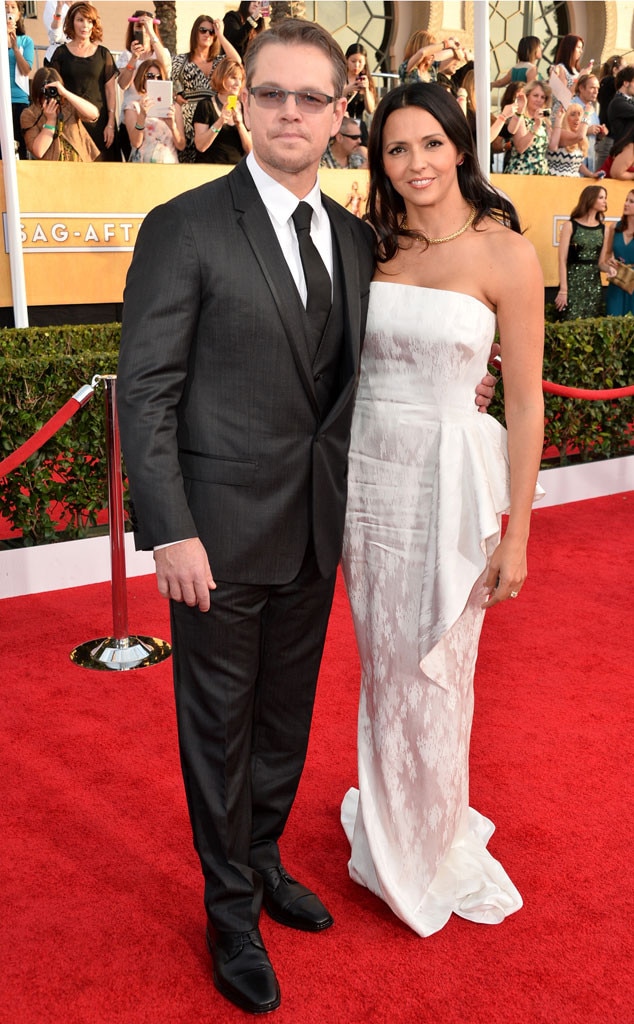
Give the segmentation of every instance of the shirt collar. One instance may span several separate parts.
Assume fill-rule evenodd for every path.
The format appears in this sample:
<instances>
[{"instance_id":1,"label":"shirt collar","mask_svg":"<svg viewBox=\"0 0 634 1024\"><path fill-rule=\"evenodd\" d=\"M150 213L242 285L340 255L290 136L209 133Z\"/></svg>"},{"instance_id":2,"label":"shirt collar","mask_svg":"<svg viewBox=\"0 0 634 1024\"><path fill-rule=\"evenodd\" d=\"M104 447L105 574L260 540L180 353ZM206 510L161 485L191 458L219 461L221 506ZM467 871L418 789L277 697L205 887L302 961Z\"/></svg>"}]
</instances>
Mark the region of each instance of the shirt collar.
<instances>
[{"instance_id":1,"label":"shirt collar","mask_svg":"<svg viewBox=\"0 0 634 1024\"><path fill-rule=\"evenodd\" d=\"M295 195L265 172L258 163L251 151L246 158L247 165L261 198L270 216L280 225L287 224L296 208L299 201ZM317 177L311 191L302 199L312 206L318 225L322 217L326 216L323 206L319 182Z\"/></svg>"}]
</instances>

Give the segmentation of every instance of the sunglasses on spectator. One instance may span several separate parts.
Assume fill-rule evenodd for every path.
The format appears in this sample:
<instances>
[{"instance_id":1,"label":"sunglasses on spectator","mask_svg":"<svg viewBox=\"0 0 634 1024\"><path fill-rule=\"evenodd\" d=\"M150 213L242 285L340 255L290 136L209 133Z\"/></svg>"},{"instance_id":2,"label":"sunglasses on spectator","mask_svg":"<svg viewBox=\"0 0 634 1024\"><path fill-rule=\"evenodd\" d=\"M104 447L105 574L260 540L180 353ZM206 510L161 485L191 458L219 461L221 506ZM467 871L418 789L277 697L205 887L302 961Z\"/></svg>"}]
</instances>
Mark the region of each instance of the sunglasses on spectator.
<instances>
[{"instance_id":1,"label":"sunglasses on spectator","mask_svg":"<svg viewBox=\"0 0 634 1024\"><path fill-rule=\"evenodd\" d=\"M282 108L286 103L289 96L293 96L297 107L303 112L318 112L323 110L333 101L335 97L319 92L285 90L267 86L251 87L248 91L255 99L257 105L263 108L270 109Z\"/></svg>"},{"instance_id":2,"label":"sunglasses on spectator","mask_svg":"<svg viewBox=\"0 0 634 1024\"><path fill-rule=\"evenodd\" d=\"M160 80L161 78L160 74L156 73L148 72L145 79Z\"/></svg>"},{"instance_id":3,"label":"sunglasses on spectator","mask_svg":"<svg viewBox=\"0 0 634 1024\"><path fill-rule=\"evenodd\" d=\"M357 140L361 140L362 137L361 134L350 134L342 132L338 133L347 138Z\"/></svg>"},{"instance_id":4,"label":"sunglasses on spectator","mask_svg":"<svg viewBox=\"0 0 634 1024\"><path fill-rule=\"evenodd\" d=\"M205 27L200 27L198 31L199 31L200 34L214 34L214 30L213 28Z\"/></svg>"}]
</instances>

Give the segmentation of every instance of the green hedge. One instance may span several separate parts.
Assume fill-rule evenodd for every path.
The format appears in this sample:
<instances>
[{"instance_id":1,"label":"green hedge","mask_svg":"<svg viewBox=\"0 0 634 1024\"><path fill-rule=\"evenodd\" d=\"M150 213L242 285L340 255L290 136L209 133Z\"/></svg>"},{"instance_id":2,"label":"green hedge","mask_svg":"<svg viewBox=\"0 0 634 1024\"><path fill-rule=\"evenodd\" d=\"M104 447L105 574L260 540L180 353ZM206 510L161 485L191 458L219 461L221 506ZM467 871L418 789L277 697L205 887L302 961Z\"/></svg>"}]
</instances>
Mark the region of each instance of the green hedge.
<instances>
[{"instance_id":1,"label":"green hedge","mask_svg":"<svg viewBox=\"0 0 634 1024\"><path fill-rule=\"evenodd\" d=\"M98 513L107 506L107 487L102 394L101 390L40 451L6 477L0 489L0 512L23 537L22 543L29 545L84 536L96 523ZM83 384L90 383L94 375L116 372L120 324L90 326L0 330L0 459L8 455L31 436ZM590 389L617 388L634 384L634 316L546 324L545 380ZM565 464L572 459L591 460L631 453L629 427L634 419L634 400L590 402L547 395L545 453L551 456L543 465ZM503 419L503 387L499 387L491 412Z\"/></svg>"},{"instance_id":2,"label":"green hedge","mask_svg":"<svg viewBox=\"0 0 634 1024\"><path fill-rule=\"evenodd\" d=\"M85 536L96 523L98 512L107 506L107 485L103 390L98 390L90 401L35 454L9 474L0 487L0 514L23 534L22 544L30 545ZM120 331L120 324L0 330L0 458L4 458L22 444L52 416L82 385L90 383L94 375L116 372Z\"/></svg>"},{"instance_id":3,"label":"green hedge","mask_svg":"<svg viewBox=\"0 0 634 1024\"><path fill-rule=\"evenodd\" d=\"M593 390L614 389L634 385L634 316L611 317L554 323L546 322L543 379L562 385ZM544 468L579 461L592 461L634 453L631 446L634 435L630 434L630 427L634 419L634 399L630 397L609 401L590 401L558 396L545 392L545 411ZM490 411L503 421L503 387L499 389Z\"/></svg>"}]
</instances>

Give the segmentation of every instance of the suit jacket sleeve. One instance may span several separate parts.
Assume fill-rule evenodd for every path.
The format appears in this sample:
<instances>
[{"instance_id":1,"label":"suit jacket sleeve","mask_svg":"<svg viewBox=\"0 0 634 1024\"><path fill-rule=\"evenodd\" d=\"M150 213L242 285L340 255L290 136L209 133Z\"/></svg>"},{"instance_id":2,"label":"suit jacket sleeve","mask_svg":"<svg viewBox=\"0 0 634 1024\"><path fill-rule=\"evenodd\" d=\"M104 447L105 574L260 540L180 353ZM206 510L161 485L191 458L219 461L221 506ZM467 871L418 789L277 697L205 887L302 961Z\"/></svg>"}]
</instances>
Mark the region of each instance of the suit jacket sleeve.
<instances>
[{"instance_id":1,"label":"suit jacket sleeve","mask_svg":"<svg viewBox=\"0 0 634 1024\"><path fill-rule=\"evenodd\" d=\"M177 412L184 391L190 353L198 322L201 288L199 259L190 227L176 200L152 211L142 224L126 283L117 387L121 439L138 529L136 541L140 549L197 536L197 531L188 506L178 459Z\"/></svg>"}]
</instances>

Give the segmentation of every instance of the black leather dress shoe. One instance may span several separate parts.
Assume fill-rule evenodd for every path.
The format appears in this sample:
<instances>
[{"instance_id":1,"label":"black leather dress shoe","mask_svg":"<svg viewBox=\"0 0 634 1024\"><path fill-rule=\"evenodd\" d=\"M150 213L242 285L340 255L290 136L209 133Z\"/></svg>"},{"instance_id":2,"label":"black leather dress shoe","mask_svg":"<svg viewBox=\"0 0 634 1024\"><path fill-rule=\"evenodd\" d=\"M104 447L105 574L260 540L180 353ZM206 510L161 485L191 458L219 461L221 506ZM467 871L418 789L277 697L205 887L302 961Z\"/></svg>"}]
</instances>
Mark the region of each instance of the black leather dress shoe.
<instances>
[{"instance_id":1,"label":"black leather dress shoe","mask_svg":"<svg viewBox=\"0 0 634 1024\"><path fill-rule=\"evenodd\" d=\"M293 879L282 866L259 870L263 881L264 891L263 903L266 911L277 922L296 929L313 932L321 931L331 926L335 921L316 895L310 890Z\"/></svg>"},{"instance_id":2,"label":"black leather dress shoe","mask_svg":"<svg viewBox=\"0 0 634 1024\"><path fill-rule=\"evenodd\" d=\"M276 976L268 956L258 928L245 932L210 932L208 928L206 936L213 963L213 977L215 985L220 993L240 1008L253 1014L270 1012L280 1005L280 991Z\"/></svg>"}]
</instances>

